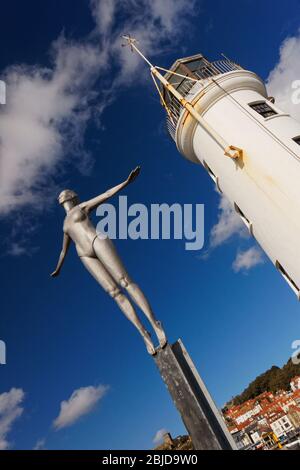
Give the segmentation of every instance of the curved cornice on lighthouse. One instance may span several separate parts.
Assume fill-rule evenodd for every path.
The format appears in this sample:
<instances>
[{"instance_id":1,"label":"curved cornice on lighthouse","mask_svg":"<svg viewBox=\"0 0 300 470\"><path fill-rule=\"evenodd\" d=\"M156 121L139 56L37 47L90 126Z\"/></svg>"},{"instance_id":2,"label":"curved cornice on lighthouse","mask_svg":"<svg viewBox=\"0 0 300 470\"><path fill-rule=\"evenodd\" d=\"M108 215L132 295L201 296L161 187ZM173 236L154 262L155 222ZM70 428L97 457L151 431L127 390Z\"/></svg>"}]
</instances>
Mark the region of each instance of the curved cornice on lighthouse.
<instances>
[{"instance_id":1,"label":"curved cornice on lighthouse","mask_svg":"<svg viewBox=\"0 0 300 470\"><path fill-rule=\"evenodd\" d=\"M228 95L240 90L252 90L266 98L267 94L266 88L264 83L255 73L245 70L235 70L203 81L202 86L197 84L192 89L189 95L188 100L195 108L198 113L205 117L205 113L215 104L221 99ZM179 151L183 156L195 163L200 163L196 155L193 148L193 135L198 124L196 120L190 115L188 111L184 109L179 119L176 130L176 144ZM197 90L193 97L193 89Z\"/></svg>"}]
</instances>

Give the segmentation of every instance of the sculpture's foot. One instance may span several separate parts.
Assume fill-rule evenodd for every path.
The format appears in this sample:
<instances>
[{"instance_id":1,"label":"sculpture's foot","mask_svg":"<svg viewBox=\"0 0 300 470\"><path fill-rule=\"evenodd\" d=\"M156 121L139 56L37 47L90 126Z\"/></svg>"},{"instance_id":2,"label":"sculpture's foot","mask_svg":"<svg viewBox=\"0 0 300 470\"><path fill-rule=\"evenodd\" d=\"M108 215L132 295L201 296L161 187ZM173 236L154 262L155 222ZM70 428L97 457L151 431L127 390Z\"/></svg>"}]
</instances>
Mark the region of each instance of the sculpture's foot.
<instances>
[{"instance_id":1,"label":"sculpture's foot","mask_svg":"<svg viewBox=\"0 0 300 470\"><path fill-rule=\"evenodd\" d=\"M160 345L161 348L165 347L167 343L167 340L166 335L163 329L162 325L160 321L156 321L156 326L155 331L159 341Z\"/></svg>"},{"instance_id":2,"label":"sculpture's foot","mask_svg":"<svg viewBox=\"0 0 300 470\"><path fill-rule=\"evenodd\" d=\"M150 355L155 355L156 353L156 351L152 341L149 333L145 330L143 337L147 350Z\"/></svg>"}]
</instances>

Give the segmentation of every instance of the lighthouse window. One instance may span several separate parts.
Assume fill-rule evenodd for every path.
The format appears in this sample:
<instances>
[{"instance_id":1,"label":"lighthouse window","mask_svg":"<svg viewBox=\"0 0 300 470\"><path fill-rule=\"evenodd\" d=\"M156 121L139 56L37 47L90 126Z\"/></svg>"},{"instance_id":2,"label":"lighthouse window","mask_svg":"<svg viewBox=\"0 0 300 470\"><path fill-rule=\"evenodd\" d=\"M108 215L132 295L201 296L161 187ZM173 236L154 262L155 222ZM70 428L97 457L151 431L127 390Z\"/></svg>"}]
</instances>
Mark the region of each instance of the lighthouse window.
<instances>
[{"instance_id":1,"label":"lighthouse window","mask_svg":"<svg viewBox=\"0 0 300 470\"><path fill-rule=\"evenodd\" d=\"M203 161L203 165L207 172L214 182L218 191L221 193L222 193L222 191L219 185L219 180L218 178L211 169L208 165L204 159Z\"/></svg>"},{"instance_id":2,"label":"lighthouse window","mask_svg":"<svg viewBox=\"0 0 300 470\"><path fill-rule=\"evenodd\" d=\"M249 220L241 210L235 202L234 204L234 208L235 210L239 215L246 226L252 235L252 224Z\"/></svg>"},{"instance_id":3,"label":"lighthouse window","mask_svg":"<svg viewBox=\"0 0 300 470\"><path fill-rule=\"evenodd\" d=\"M289 285L299 298L300 296L300 290L299 288L289 275L278 261L275 262L276 267Z\"/></svg>"},{"instance_id":4,"label":"lighthouse window","mask_svg":"<svg viewBox=\"0 0 300 470\"><path fill-rule=\"evenodd\" d=\"M299 146L300 144L300 136L298 136L292 139L295 141Z\"/></svg>"},{"instance_id":5,"label":"lighthouse window","mask_svg":"<svg viewBox=\"0 0 300 470\"><path fill-rule=\"evenodd\" d=\"M250 104L249 105L252 109L261 115L265 118L272 116L277 114L275 110L265 102L263 100L262 102L258 102Z\"/></svg>"},{"instance_id":6,"label":"lighthouse window","mask_svg":"<svg viewBox=\"0 0 300 470\"><path fill-rule=\"evenodd\" d=\"M201 68L206 65L207 61L202 57L200 57L200 58L186 62L185 63L185 64L191 71L192 72L198 71Z\"/></svg>"},{"instance_id":7,"label":"lighthouse window","mask_svg":"<svg viewBox=\"0 0 300 470\"><path fill-rule=\"evenodd\" d=\"M206 161L203 161L203 164L209 175L216 184L217 184L217 178L213 171L211 169L207 164Z\"/></svg>"}]
</instances>

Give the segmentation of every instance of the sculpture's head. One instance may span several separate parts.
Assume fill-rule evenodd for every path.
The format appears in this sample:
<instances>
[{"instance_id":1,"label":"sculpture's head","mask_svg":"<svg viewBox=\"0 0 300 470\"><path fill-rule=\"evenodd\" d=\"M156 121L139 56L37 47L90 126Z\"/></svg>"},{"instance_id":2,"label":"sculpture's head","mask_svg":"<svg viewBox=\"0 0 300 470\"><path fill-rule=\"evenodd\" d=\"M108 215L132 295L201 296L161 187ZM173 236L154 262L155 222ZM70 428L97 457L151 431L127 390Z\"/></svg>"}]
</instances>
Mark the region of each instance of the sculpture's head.
<instances>
[{"instance_id":1,"label":"sculpture's head","mask_svg":"<svg viewBox=\"0 0 300 470\"><path fill-rule=\"evenodd\" d=\"M78 196L74 191L66 189L67 190L64 190L59 194L58 199L59 204L63 206L66 210L68 210L77 205L79 201L78 198Z\"/></svg>"}]
</instances>

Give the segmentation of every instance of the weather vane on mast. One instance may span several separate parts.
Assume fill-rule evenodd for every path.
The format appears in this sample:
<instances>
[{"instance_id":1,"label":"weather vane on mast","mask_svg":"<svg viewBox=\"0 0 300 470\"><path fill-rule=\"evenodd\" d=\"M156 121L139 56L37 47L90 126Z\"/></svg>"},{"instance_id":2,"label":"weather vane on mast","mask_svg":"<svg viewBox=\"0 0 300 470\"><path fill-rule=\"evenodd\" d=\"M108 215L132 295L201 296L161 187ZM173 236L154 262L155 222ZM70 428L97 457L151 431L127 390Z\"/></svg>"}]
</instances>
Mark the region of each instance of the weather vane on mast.
<instances>
[{"instance_id":1,"label":"weather vane on mast","mask_svg":"<svg viewBox=\"0 0 300 470\"><path fill-rule=\"evenodd\" d=\"M130 36L132 35L129 34L127 35L123 35L122 38L128 43L122 44L122 47L126 47L129 46L132 52L136 51L151 68L154 67L149 60L145 57L137 46L138 45L135 45L139 43L137 39Z\"/></svg>"}]
</instances>

